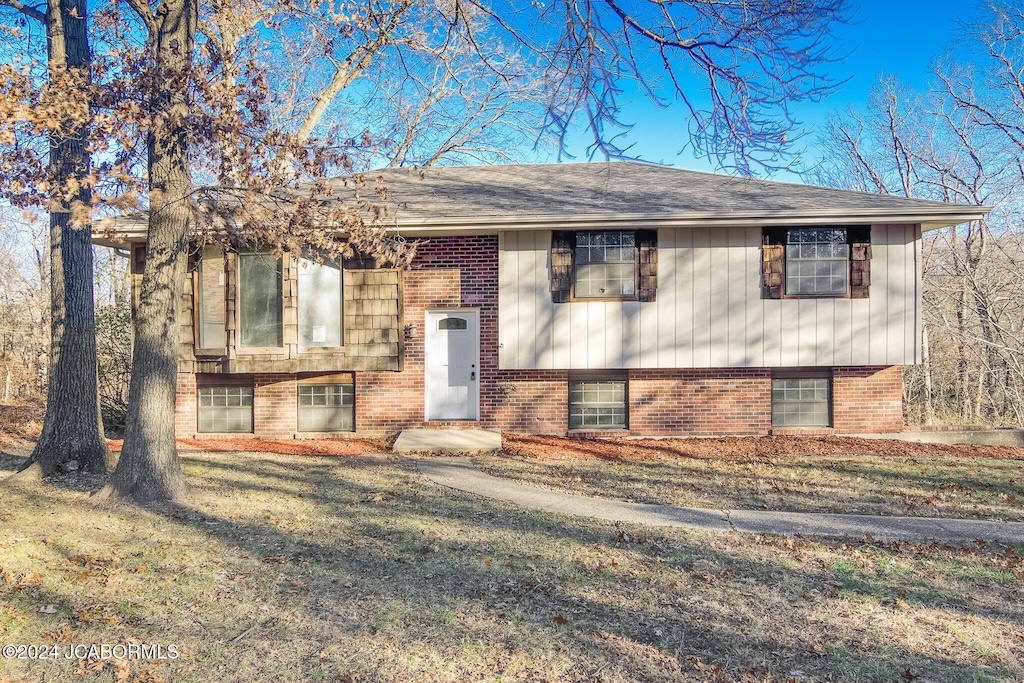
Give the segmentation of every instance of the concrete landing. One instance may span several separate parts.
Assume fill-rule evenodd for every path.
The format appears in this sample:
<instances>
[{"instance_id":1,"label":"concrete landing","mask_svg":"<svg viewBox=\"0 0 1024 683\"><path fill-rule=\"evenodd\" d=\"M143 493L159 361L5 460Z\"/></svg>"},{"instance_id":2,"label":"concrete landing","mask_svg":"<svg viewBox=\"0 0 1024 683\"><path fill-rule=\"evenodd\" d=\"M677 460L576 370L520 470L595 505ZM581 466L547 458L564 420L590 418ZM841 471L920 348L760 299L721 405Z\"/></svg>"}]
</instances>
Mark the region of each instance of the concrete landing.
<instances>
[{"instance_id":1,"label":"concrete landing","mask_svg":"<svg viewBox=\"0 0 1024 683\"><path fill-rule=\"evenodd\" d=\"M394 444L393 453L427 452L472 453L495 451L501 449L501 431L489 429L409 429L402 432Z\"/></svg>"},{"instance_id":2,"label":"concrete landing","mask_svg":"<svg viewBox=\"0 0 1024 683\"><path fill-rule=\"evenodd\" d=\"M744 510L711 510L625 502L562 493L497 478L481 472L466 458L418 458L416 462L419 472L435 483L461 491L530 508L569 515L661 526L754 533L789 534L859 538L866 534L880 539L973 541L981 539L1011 543L1024 543L1024 523L936 518L871 516L867 515Z\"/></svg>"}]
</instances>

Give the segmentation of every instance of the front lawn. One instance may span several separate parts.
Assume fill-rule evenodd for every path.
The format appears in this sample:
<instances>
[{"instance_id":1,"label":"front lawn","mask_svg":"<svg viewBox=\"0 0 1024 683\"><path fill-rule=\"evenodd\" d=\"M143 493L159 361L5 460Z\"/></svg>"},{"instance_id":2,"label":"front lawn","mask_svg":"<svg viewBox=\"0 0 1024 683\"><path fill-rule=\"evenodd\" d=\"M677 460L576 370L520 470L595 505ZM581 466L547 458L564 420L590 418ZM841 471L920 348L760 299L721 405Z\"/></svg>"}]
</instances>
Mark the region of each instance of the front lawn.
<instances>
[{"instance_id":1,"label":"front lawn","mask_svg":"<svg viewBox=\"0 0 1024 683\"><path fill-rule=\"evenodd\" d=\"M496 476L573 493L639 502L714 509L759 509L1024 521L1024 448L956 446L838 438L778 438L596 441L542 437L505 437L503 456L478 456L474 461L480 468Z\"/></svg>"},{"instance_id":2,"label":"front lawn","mask_svg":"<svg viewBox=\"0 0 1024 683\"><path fill-rule=\"evenodd\" d=\"M149 509L95 506L85 490L103 482L71 478L32 489L0 488L0 644L92 644L147 643L176 646L179 658L149 661L0 659L0 680L25 681L415 681L1014 681L1024 676L1024 548L981 543L929 544L839 541L656 529L577 519L521 509L430 485L408 461L387 455L343 457L197 452L183 458L195 494L186 505ZM8 475L18 459L0 460L0 479Z\"/></svg>"}]
</instances>

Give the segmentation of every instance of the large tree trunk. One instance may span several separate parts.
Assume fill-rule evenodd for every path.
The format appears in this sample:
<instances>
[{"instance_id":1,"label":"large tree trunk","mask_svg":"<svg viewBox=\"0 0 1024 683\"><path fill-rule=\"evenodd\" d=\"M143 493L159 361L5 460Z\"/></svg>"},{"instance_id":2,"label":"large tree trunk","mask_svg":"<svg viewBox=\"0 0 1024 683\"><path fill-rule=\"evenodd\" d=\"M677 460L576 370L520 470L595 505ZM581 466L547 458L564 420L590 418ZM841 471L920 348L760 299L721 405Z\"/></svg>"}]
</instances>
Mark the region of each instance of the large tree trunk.
<instances>
[{"instance_id":1,"label":"large tree trunk","mask_svg":"<svg viewBox=\"0 0 1024 683\"><path fill-rule=\"evenodd\" d=\"M50 135L49 156L51 180L55 189L50 206L50 249L51 337L46 414L41 435L25 468L37 463L43 476L51 474L63 463L75 460L82 471L105 472L111 457L102 432L98 395L91 236L88 225L74 224L72 212L76 203L89 207L92 192L83 186L71 202L62 196L68 179L83 179L89 174L90 156L86 146L87 131L84 125L71 125ZM72 69L87 75L91 59L87 30L85 0L49 0L47 18L49 72L52 84Z\"/></svg>"},{"instance_id":2,"label":"large tree trunk","mask_svg":"<svg viewBox=\"0 0 1024 683\"><path fill-rule=\"evenodd\" d=\"M188 162L187 118L189 111L188 90L197 17L196 0L170 0L162 4L160 14L151 19L159 91L150 95L154 119L165 122L155 126L148 139L150 191L150 211L146 258L135 325L135 335L127 423L122 454L111 480L110 494L139 502L177 499L187 490L175 443L175 404L181 289L186 279L190 220L190 196L192 188Z\"/></svg>"}]
</instances>

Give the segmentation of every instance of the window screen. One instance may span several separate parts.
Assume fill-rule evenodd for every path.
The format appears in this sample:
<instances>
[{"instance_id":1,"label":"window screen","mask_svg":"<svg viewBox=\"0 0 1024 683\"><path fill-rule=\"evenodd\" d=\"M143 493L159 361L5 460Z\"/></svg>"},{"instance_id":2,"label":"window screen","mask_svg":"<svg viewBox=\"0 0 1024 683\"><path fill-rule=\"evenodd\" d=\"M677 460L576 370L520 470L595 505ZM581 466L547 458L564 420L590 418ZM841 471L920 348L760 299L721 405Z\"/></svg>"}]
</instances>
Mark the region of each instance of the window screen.
<instances>
[{"instance_id":1,"label":"window screen","mask_svg":"<svg viewBox=\"0 0 1024 683\"><path fill-rule=\"evenodd\" d=\"M786 294L811 296L818 295L841 295L847 292L849 268L849 248L846 229L811 228L807 229L792 229L787 231L786 260Z\"/></svg>"},{"instance_id":2,"label":"window screen","mask_svg":"<svg viewBox=\"0 0 1024 683\"><path fill-rule=\"evenodd\" d=\"M354 386L347 384L315 384L313 385L298 385L298 430L317 432L340 431L355 431L354 414Z\"/></svg>"},{"instance_id":3,"label":"window screen","mask_svg":"<svg viewBox=\"0 0 1024 683\"><path fill-rule=\"evenodd\" d=\"M239 253L239 303L240 345L244 347L282 347L282 260L274 258L270 253Z\"/></svg>"},{"instance_id":4,"label":"window screen","mask_svg":"<svg viewBox=\"0 0 1024 683\"><path fill-rule=\"evenodd\" d=\"M198 392L199 403L198 410L198 432L253 432L253 425L253 387L199 387Z\"/></svg>"},{"instance_id":5,"label":"window screen","mask_svg":"<svg viewBox=\"0 0 1024 683\"><path fill-rule=\"evenodd\" d=\"M636 296L636 246L635 231L602 231L588 232L576 233L575 264L575 284L574 295L578 298L627 298Z\"/></svg>"},{"instance_id":6,"label":"window screen","mask_svg":"<svg viewBox=\"0 0 1024 683\"><path fill-rule=\"evenodd\" d=\"M220 246L206 245L202 250L199 265L198 292L199 348L209 349L224 348L226 343L225 331L226 327L224 253Z\"/></svg>"},{"instance_id":7,"label":"window screen","mask_svg":"<svg viewBox=\"0 0 1024 683\"><path fill-rule=\"evenodd\" d=\"M831 378L818 377L816 378L792 378L772 380L772 425L782 427L800 427L805 426L826 427L831 425Z\"/></svg>"},{"instance_id":8,"label":"window screen","mask_svg":"<svg viewBox=\"0 0 1024 683\"><path fill-rule=\"evenodd\" d=\"M342 269L338 263L326 260L319 264L309 260L300 260L298 268L298 289L299 343L301 347L311 348L322 347L337 347L342 345Z\"/></svg>"},{"instance_id":9,"label":"window screen","mask_svg":"<svg viewBox=\"0 0 1024 683\"><path fill-rule=\"evenodd\" d=\"M569 429L623 429L627 427L626 381L587 381L585 382L572 382L569 386Z\"/></svg>"}]
</instances>

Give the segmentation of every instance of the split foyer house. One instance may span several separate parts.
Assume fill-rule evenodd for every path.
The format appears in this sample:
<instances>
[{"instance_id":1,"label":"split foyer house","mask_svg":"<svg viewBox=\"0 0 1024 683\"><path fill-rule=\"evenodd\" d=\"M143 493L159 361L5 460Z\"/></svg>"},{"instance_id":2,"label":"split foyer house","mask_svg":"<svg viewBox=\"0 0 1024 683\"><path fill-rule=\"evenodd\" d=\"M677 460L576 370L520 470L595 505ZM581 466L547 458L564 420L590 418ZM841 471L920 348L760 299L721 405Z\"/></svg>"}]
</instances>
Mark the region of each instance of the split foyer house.
<instances>
[{"instance_id":1,"label":"split foyer house","mask_svg":"<svg viewBox=\"0 0 1024 683\"><path fill-rule=\"evenodd\" d=\"M422 240L409 270L380 269L365 261L306 261L298 255L198 247L183 301L176 425L180 437L247 433L270 438L378 435L424 426L498 428L509 432L551 434L600 432L646 435L893 432L902 429L902 367L921 360L921 232L981 218L988 209L622 162L614 163L392 169L380 172L395 213L394 230L409 240ZM145 226L126 227L136 285L145 261ZM338 195L352 191L338 181Z\"/></svg>"}]
</instances>

